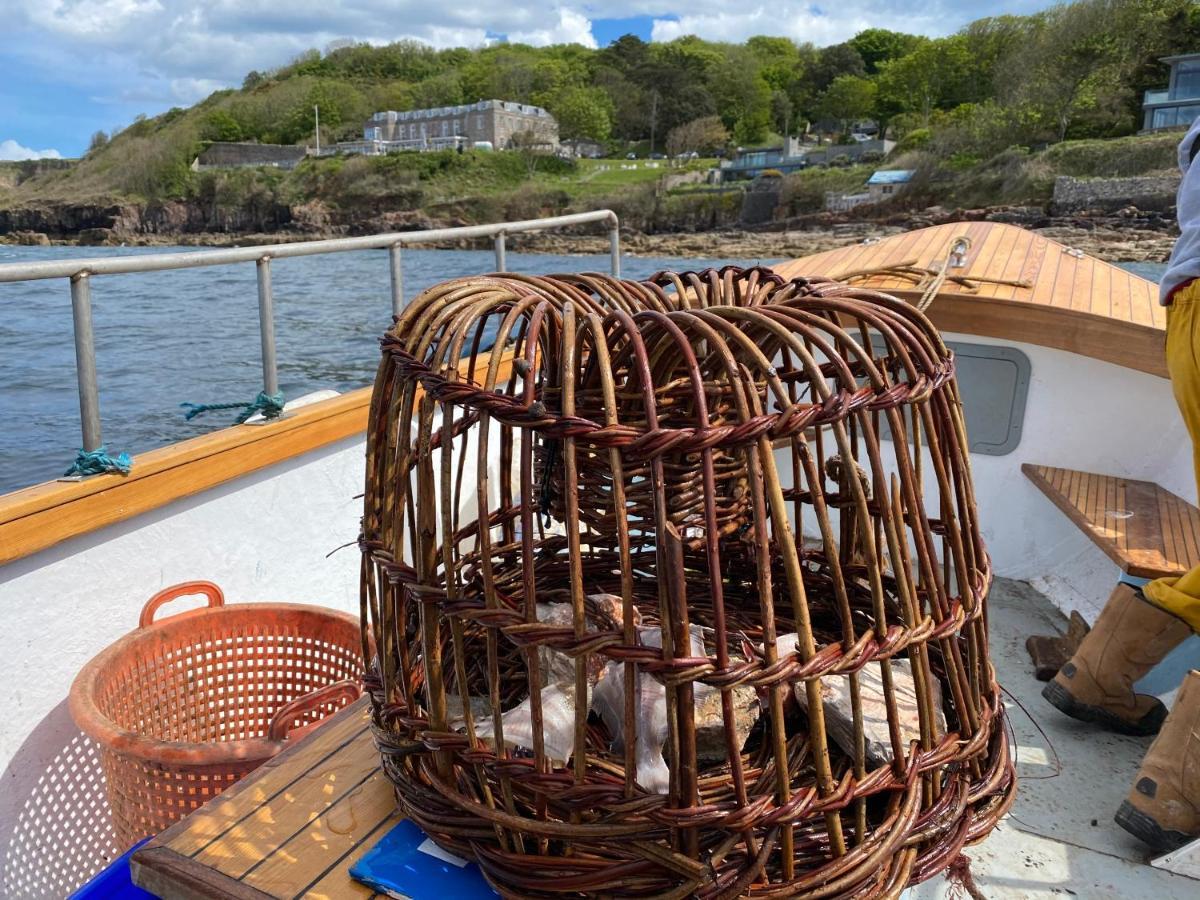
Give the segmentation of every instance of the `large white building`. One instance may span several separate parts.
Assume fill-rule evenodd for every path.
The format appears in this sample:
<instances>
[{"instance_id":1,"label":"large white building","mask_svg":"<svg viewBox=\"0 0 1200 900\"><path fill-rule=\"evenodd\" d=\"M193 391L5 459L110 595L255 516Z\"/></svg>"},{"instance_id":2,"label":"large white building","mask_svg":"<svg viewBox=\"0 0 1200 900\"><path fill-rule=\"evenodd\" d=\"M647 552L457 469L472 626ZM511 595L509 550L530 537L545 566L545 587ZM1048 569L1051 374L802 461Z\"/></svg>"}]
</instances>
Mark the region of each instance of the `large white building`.
<instances>
[{"instance_id":1,"label":"large white building","mask_svg":"<svg viewBox=\"0 0 1200 900\"><path fill-rule=\"evenodd\" d=\"M531 134L535 144L554 150L558 145L558 126L556 120L543 108L509 101L484 100L473 104L417 110L377 112L364 126L364 141L388 145L388 149L436 149L487 142L497 149L506 149L514 146L516 136L525 133Z\"/></svg>"}]
</instances>

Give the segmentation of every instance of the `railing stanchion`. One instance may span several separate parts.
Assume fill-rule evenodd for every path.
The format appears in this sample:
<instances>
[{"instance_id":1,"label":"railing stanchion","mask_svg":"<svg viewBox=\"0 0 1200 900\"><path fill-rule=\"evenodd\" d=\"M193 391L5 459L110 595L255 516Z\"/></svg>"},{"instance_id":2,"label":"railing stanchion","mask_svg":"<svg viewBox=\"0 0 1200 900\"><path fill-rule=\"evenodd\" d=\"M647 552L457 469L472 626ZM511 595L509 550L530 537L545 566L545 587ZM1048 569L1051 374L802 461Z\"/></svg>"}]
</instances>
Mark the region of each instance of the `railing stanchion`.
<instances>
[{"instance_id":1,"label":"railing stanchion","mask_svg":"<svg viewBox=\"0 0 1200 900\"><path fill-rule=\"evenodd\" d=\"M403 276L402 267L401 244L395 243L389 249L391 284L392 310L394 316L400 316L404 305Z\"/></svg>"},{"instance_id":2,"label":"railing stanchion","mask_svg":"<svg viewBox=\"0 0 1200 900\"><path fill-rule=\"evenodd\" d=\"M495 234L494 244L496 272L507 272L506 257L506 232L500 231Z\"/></svg>"},{"instance_id":3,"label":"railing stanchion","mask_svg":"<svg viewBox=\"0 0 1200 900\"><path fill-rule=\"evenodd\" d=\"M620 236L619 227L614 223L609 232L610 246L610 251L611 273L614 278L619 278L621 273L620 256Z\"/></svg>"},{"instance_id":4,"label":"railing stanchion","mask_svg":"<svg viewBox=\"0 0 1200 900\"><path fill-rule=\"evenodd\" d=\"M82 450L89 452L97 449L103 444L100 416L89 276L87 272L81 272L70 278L73 316L73 323L82 437Z\"/></svg>"},{"instance_id":5,"label":"railing stanchion","mask_svg":"<svg viewBox=\"0 0 1200 900\"><path fill-rule=\"evenodd\" d=\"M278 395L279 389L277 368L270 261L270 255L265 255L256 260L257 272L264 393L270 396Z\"/></svg>"}]
</instances>

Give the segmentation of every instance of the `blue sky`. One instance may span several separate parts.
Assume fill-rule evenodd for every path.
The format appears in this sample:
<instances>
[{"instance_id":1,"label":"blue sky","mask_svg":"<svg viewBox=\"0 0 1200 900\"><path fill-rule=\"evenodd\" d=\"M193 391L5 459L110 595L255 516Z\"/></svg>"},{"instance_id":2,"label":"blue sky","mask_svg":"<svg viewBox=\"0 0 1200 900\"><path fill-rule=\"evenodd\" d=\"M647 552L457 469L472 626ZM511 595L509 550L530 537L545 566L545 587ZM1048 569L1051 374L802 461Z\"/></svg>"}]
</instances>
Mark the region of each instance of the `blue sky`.
<instances>
[{"instance_id":1,"label":"blue sky","mask_svg":"<svg viewBox=\"0 0 1200 900\"><path fill-rule=\"evenodd\" d=\"M741 0L598 0L561 5L456 0L447 4L404 0L5 0L0 5L6 28L0 48L0 159L79 155L94 131L124 127L139 113L154 115L173 106L189 106L214 90L239 84L247 71L283 65L303 51L346 38L378 44L411 37L436 46L477 46L500 38L540 45L567 41L600 47L629 32L648 40L669 40L686 33L711 39L739 41L756 34L780 35L822 46L844 40L864 28L876 26L935 36L952 32L974 18L1005 13L1027 13L1051 4L1046 0L933 0L902 5L890 0L848 0L819 6L809 0Z\"/></svg>"}]
</instances>

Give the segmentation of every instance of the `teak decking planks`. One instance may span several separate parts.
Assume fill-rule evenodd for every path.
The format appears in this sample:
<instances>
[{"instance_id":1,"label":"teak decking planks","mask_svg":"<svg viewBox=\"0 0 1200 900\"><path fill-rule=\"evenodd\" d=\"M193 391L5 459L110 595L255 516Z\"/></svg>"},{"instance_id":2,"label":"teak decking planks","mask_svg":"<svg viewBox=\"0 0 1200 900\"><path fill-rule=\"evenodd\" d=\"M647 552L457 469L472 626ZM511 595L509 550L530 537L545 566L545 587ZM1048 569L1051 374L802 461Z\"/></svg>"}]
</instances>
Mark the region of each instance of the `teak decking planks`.
<instances>
[{"instance_id":1,"label":"teak decking planks","mask_svg":"<svg viewBox=\"0 0 1200 900\"><path fill-rule=\"evenodd\" d=\"M935 324L946 331L1019 341L1065 350L1166 378L1163 350L1165 311L1158 305L1155 284L1117 267L1082 255L1031 231L1000 223L966 222L941 225L890 237L871 244L845 247L774 265L780 276L821 275L836 277L844 273L910 262L925 268L940 267L956 238L967 237L971 243L964 266L952 274L1027 282L1027 287L984 282L973 289L947 281L928 311ZM915 300L922 291L911 282L884 273L854 283Z\"/></svg>"},{"instance_id":2,"label":"teak decking planks","mask_svg":"<svg viewBox=\"0 0 1200 900\"><path fill-rule=\"evenodd\" d=\"M1028 478L1125 572L1134 577L1153 578L1182 574L1200 562L1200 509L1154 483L1054 467L1025 464L1021 468Z\"/></svg>"},{"instance_id":3,"label":"teak decking planks","mask_svg":"<svg viewBox=\"0 0 1200 900\"><path fill-rule=\"evenodd\" d=\"M400 818L391 786L379 769L379 754L369 731L369 706L365 696L334 717L322 728L135 852L132 865L135 883L162 896L204 898L229 897L280 900L331 900L343 897L370 899L376 894L349 878L348 868Z\"/></svg>"}]
</instances>

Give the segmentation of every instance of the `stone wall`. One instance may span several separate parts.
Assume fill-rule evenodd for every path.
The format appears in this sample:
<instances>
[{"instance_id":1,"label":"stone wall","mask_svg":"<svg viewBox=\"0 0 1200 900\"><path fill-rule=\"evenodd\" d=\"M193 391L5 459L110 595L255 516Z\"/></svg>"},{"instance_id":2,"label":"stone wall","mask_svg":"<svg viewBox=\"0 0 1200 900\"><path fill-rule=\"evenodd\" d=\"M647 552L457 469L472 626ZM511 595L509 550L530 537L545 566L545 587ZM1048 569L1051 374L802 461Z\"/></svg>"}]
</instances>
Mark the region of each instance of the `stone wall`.
<instances>
[{"instance_id":1,"label":"stone wall","mask_svg":"<svg viewBox=\"0 0 1200 900\"><path fill-rule=\"evenodd\" d=\"M198 157L195 164L197 169L268 165L284 168L293 168L306 156L306 148L302 146L231 142L212 142Z\"/></svg>"},{"instance_id":2,"label":"stone wall","mask_svg":"<svg viewBox=\"0 0 1200 900\"><path fill-rule=\"evenodd\" d=\"M1176 193L1180 180L1178 175L1152 175L1126 178L1099 178L1083 179L1059 175L1055 180L1052 205L1054 212L1058 214L1097 209L1110 211L1129 206L1150 210L1164 210L1174 205Z\"/></svg>"}]
</instances>

